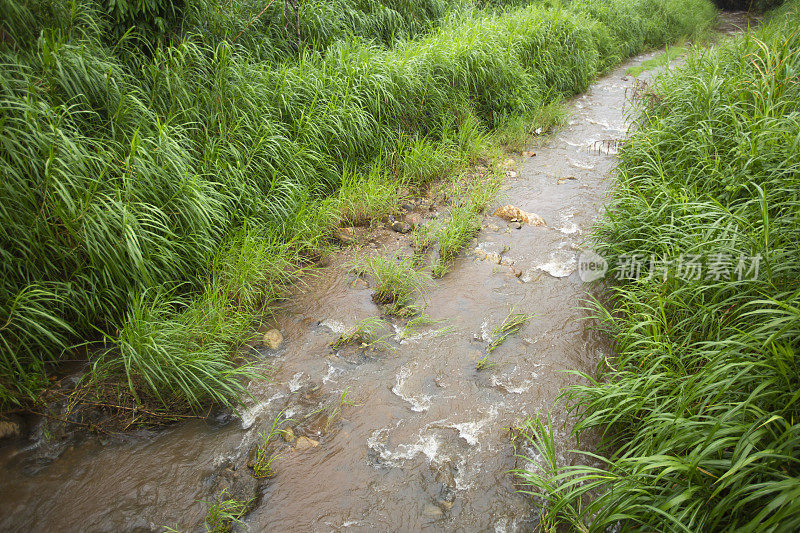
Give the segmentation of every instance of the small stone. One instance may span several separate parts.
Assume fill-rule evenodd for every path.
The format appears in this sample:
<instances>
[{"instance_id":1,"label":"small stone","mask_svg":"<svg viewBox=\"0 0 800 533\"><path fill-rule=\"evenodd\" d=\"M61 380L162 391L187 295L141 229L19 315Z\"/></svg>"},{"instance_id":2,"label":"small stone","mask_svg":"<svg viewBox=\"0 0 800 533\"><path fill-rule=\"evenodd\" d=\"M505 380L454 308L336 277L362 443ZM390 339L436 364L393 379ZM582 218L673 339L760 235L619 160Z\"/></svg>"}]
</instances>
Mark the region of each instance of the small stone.
<instances>
[{"instance_id":1,"label":"small stone","mask_svg":"<svg viewBox=\"0 0 800 533\"><path fill-rule=\"evenodd\" d=\"M502 258L498 253L491 252L493 253L487 253L485 257L486 260L497 264L501 264Z\"/></svg>"},{"instance_id":2,"label":"small stone","mask_svg":"<svg viewBox=\"0 0 800 533\"><path fill-rule=\"evenodd\" d=\"M513 171L507 171L506 173L506 177L511 178L515 178L518 176L517 172Z\"/></svg>"},{"instance_id":3,"label":"small stone","mask_svg":"<svg viewBox=\"0 0 800 533\"><path fill-rule=\"evenodd\" d=\"M448 501L441 499L437 501L437 506L444 511L449 511L453 506L455 502L453 501Z\"/></svg>"},{"instance_id":4,"label":"small stone","mask_svg":"<svg viewBox=\"0 0 800 533\"><path fill-rule=\"evenodd\" d=\"M5 420L0 421L0 440L8 438L17 438L20 434L20 426L17 422Z\"/></svg>"},{"instance_id":5,"label":"small stone","mask_svg":"<svg viewBox=\"0 0 800 533\"><path fill-rule=\"evenodd\" d=\"M423 512L424 516L431 518L437 519L442 517L443 513L442 509L438 506L433 504L429 504L425 506Z\"/></svg>"},{"instance_id":6,"label":"small stone","mask_svg":"<svg viewBox=\"0 0 800 533\"><path fill-rule=\"evenodd\" d=\"M510 227L517 230L521 229L522 225L520 222L516 221L510 223Z\"/></svg>"},{"instance_id":7,"label":"small stone","mask_svg":"<svg viewBox=\"0 0 800 533\"><path fill-rule=\"evenodd\" d=\"M303 436L296 438L295 449L302 450L312 448L319 446L319 441Z\"/></svg>"},{"instance_id":8,"label":"small stone","mask_svg":"<svg viewBox=\"0 0 800 533\"><path fill-rule=\"evenodd\" d=\"M520 154L524 157L532 157L536 156L536 153L532 151L525 151Z\"/></svg>"},{"instance_id":9,"label":"small stone","mask_svg":"<svg viewBox=\"0 0 800 533\"><path fill-rule=\"evenodd\" d=\"M354 239L355 231L353 227L341 227L334 230L334 237L343 244L347 244L352 243Z\"/></svg>"},{"instance_id":10,"label":"small stone","mask_svg":"<svg viewBox=\"0 0 800 533\"><path fill-rule=\"evenodd\" d=\"M528 213L517 207L512 205L506 205L496 209L493 214L493 215L510 222L518 222L536 226L545 226L546 224L544 220L539 215L532 213Z\"/></svg>"},{"instance_id":11,"label":"small stone","mask_svg":"<svg viewBox=\"0 0 800 533\"><path fill-rule=\"evenodd\" d=\"M365 289L369 288L369 283L365 280L364 279L359 277L355 279L352 283L353 288L360 289Z\"/></svg>"},{"instance_id":12,"label":"small stone","mask_svg":"<svg viewBox=\"0 0 800 533\"><path fill-rule=\"evenodd\" d=\"M395 221L391 224L391 228L398 233L405 234L411 231L412 227L409 223L401 221Z\"/></svg>"},{"instance_id":13,"label":"small stone","mask_svg":"<svg viewBox=\"0 0 800 533\"><path fill-rule=\"evenodd\" d=\"M253 469L256 463L258 448L257 446L254 446L249 450L246 465L247 468Z\"/></svg>"},{"instance_id":14,"label":"small stone","mask_svg":"<svg viewBox=\"0 0 800 533\"><path fill-rule=\"evenodd\" d=\"M501 259L501 264L505 266L510 266L514 264L514 260L506 257L505 257Z\"/></svg>"},{"instance_id":15,"label":"small stone","mask_svg":"<svg viewBox=\"0 0 800 533\"><path fill-rule=\"evenodd\" d=\"M294 441L296 437L295 436L292 428L287 428L283 430L282 431L282 437L284 441L290 443Z\"/></svg>"},{"instance_id":16,"label":"small stone","mask_svg":"<svg viewBox=\"0 0 800 533\"><path fill-rule=\"evenodd\" d=\"M273 328L267 331L264 335L263 340L263 344L269 348L273 350L277 349L283 341L283 336L279 330Z\"/></svg>"},{"instance_id":17,"label":"small stone","mask_svg":"<svg viewBox=\"0 0 800 533\"><path fill-rule=\"evenodd\" d=\"M409 213L406 218L406 219L413 229L421 225L425 222L425 218L422 214L416 213Z\"/></svg>"}]
</instances>

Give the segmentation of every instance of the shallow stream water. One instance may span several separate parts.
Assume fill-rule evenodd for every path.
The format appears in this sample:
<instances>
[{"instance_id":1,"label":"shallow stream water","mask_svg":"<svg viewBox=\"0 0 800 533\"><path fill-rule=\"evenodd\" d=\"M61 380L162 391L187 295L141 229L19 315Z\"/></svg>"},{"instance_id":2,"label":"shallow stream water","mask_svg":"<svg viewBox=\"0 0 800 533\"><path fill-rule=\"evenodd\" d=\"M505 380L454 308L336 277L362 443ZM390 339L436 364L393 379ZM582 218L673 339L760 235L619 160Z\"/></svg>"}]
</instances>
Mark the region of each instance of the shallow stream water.
<instances>
[{"instance_id":1,"label":"shallow stream water","mask_svg":"<svg viewBox=\"0 0 800 533\"><path fill-rule=\"evenodd\" d=\"M535 414L552 412L562 444L568 441L563 409L555 404L560 390L579 379L565 370L592 371L607 350L607 341L589 328L581 308L588 291L576 272L578 251L602 208L617 145L630 127L625 114L636 80L624 70L656 55L652 52L633 59L593 84L587 92L568 102L569 123L516 160L516 175L506 178L503 202L543 216L548 226L516 229L501 219L487 215L480 236L428 294L426 312L440 323L424 326L402 337L404 322L398 320L387 332L392 350L332 350L329 343L358 320L379 314L368 285L344 268L347 252L294 293L275 323L286 339L278 350L263 355L277 370L271 380L251 384L253 397L239 419L216 425L198 420L154 433L140 433L106 443L93 439L67 449L51 462L33 460L40 443L0 448L0 531L160 531L164 525L183 531L202 531L207 502L215 497L220 469L229 466L245 476L246 454L278 413L304 422L297 429L320 444L300 451L286 446L274 464L278 474L264 484L262 497L245 520L247 530L302 531L521 531L533 528L536 514L529 498L515 492L514 479L507 471L516 465L507 428ZM511 310L536 316L491 355L496 366L476 372L476 361L484 352L492 331ZM501 254L506 265L480 259L473 248ZM327 420L345 390L347 394L340 416ZM381 243L392 249L391 233Z\"/></svg>"}]
</instances>

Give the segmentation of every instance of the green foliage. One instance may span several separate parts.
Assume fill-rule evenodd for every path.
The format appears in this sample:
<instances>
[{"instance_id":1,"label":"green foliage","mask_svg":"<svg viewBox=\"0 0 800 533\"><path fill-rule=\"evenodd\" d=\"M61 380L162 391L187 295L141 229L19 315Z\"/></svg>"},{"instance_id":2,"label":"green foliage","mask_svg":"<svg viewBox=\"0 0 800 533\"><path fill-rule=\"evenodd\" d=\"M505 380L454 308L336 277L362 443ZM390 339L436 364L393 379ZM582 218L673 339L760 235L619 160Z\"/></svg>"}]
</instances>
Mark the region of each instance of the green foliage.
<instances>
[{"instance_id":1,"label":"green foliage","mask_svg":"<svg viewBox=\"0 0 800 533\"><path fill-rule=\"evenodd\" d=\"M367 275L373 280L373 300L377 303L386 305L386 311L390 314L402 315L404 310L412 309L417 297L424 294L431 283L430 276L414 269L412 259L407 257L388 257L377 256L357 261L354 267L359 273Z\"/></svg>"},{"instance_id":2,"label":"green foliage","mask_svg":"<svg viewBox=\"0 0 800 533\"><path fill-rule=\"evenodd\" d=\"M492 352L505 342L508 337L516 333L526 325L533 318L533 314L515 313L512 311L504 318L503 322L494 329L492 335L492 340L487 348L488 354Z\"/></svg>"},{"instance_id":3,"label":"green foliage","mask_svg":"<svg viewBox=\"0 0 800 533\"><path fill-rule=\"evenodd\" d=\"M228 533L232 530L234 525L242 523L242 519L250 509L253 500L246 501L228 497L227 489L222 491L217 500L209 505L204 523L207 533Z\"/></svg>"},{"instance_id":4,"label":"green foliage","mask_svg":"<svg viewBox=\"0 0 800 533\"><path fill-rule=\"evenodd\" d=\"M387 324L379 317L369 317L360 321L339 336L331 345L334 350L347 345L356 345L363 348L368 348L375 345L392 349L391 346L386 340L391 335L379 335L379 331L386 328Z\"/></svg>"},{"instance_id":5,"label":"green foliage","mask_svg":"<svg viewBox=\"0 0 800 533\"><path fill-rule=\"evenodd\" d=\"M336 223L365 223L395 201L399 184L428 181L476 158L489 129L519 114L531 115L556 98L582 90L599 71L609 49L607 34L630 44L630 54L642 47L636 33L616 27L625 19L609 17L593 22L572 6L531 5L507 10L479 10L448 0L273 2L198 0L184 3L156 0L103 3L89 1L1 0L0 63L0 280L0 403L3 407L34 398L63 352L76 342L104 337L107 348L89 352L99 376L124 381L135 395L185 396L180 402L195 406L204 401L232 402L243 390L232 364L245 327L292 280L291 269L320 251ZM670 23L647 43L658 46L709 22L706 0L649 1ZM196 316L202 311L222 320L233 319L235 334L201 342L222 326L202 326ZM635 20L650 20L653 11L634 1Z\"/></svg>"},{"instance_id":6,"label":"green foliage","mask_svg":"<svg viewBox=\"0 0 800 533\"><path fill-rule=\"evenodd\" d=\"M596 304L594 314L614 338L614 357L601 363L598 376L584 375L585 382L566 393L579 419L574 432L601 434L601 455L586 454L586 464L557 465L552 430L539 422L529 424L529 441L547 461L519 474L531 484L531 491L544 499L543 522L554 529L560 522L582 531L602 531L621 526L623 530L696 531L791 531L800 528L800 366L797 355L800 350L800 224L798 220L800 177L800 42L798 3L771 23L708 52L689 55L685 66L662 76L651 93L642 96L636 131L623 150L612 204L598 229L599 253L615 266L626 253L676 259L681 253L710 257L721 253L734 258L727 275L688 279L674 276L625 281L612 286L608 306ZM761 256L759 273L735 274L739 255Z\"/></svg>"}]
</instances>

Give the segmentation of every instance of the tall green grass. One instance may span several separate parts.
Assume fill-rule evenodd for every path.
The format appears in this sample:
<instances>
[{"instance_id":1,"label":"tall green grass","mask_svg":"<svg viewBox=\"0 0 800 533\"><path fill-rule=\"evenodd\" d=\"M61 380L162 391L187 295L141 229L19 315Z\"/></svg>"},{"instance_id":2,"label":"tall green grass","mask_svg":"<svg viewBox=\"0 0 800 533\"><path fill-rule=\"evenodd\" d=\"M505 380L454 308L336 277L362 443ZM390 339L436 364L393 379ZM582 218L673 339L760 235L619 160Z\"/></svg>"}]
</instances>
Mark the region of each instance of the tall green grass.
<instances>
[{"instance_id":1,"label":"tall green grass","mask_svg":"<svg viewBox=\"0 0 800 533\"><path fill-rule=\"evenodd\" d=\"M213 0L144 3L153 14L126 3L131 12L109 14L107 3L91 1L0 0L3 16L0 46L0 240L2 282L0 286L0 404L5 407L34 399L65 352L74 342L106 340L89 358L99 374L128 384L132 395L177 395L193 406L208 400L235 399L237 367L223 352L235 353L245 340L242 333L291 280L291 269L314 258L337 223L362 224L392 201L399 185L441 177L450 162L460 163L484 140L487 129L534 115L551 101L583 90L603 68L637 51L692 33L709 22L715 13L706 0L616 0L631 16L616 17L571 3L482 10L461 2L439 0L300 2L296 12L291 2L225 2ZM212 347L202 340L218 328L185 317L199 306L212 316L235 316L235 333ZM654 10L669 22L648 34ZM367 210L356 200L361 193L376 197Z\"/></svg>"},{"instance_id":2,"label":"tall green grass","mask_svg":"<svg viewBox=\"0 0 800 533\"><path fill-rule=\"evenodd\" d=\"M703 256L706 270L720 253L732 259L720 277L707 269L699 280L673 275L611 283L607 305L596 304L595 316L614 339L613 357L600 362L598 375L584 375L586 383L571 388L566 395L577 417L576 435L593 432L601 436L599 451L583 458L591 465L561 465L551 430L539 421L529 422L525 432L545 463L518 474L531 483L530 492L544 497L543 520L546 530L566 523L581 531L631 530L648 531L795 531L800 527L800 298L800 46L800 4L795 2L771 23L708 52L692 54L682 68L662 76L652 93L643 97L634 132L622 152L613 200L597 234L600 252L614 266L631 253L677 260L681 254ZM761 256L759 272L736 273L740 256Z\"/></svg>"}]
</instances>

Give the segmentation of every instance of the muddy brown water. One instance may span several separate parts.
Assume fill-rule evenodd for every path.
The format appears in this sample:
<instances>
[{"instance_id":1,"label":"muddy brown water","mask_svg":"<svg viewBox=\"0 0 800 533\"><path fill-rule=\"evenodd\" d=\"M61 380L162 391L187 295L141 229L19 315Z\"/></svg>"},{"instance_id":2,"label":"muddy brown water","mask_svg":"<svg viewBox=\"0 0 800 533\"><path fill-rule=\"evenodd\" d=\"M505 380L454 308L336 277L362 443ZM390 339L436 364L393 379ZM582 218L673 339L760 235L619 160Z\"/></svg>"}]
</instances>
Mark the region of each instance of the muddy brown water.
<instances>
[{"instance_id":1,"label":"muddy brown water","mask_svg":"<svg viewBox=\"0 0 800 533\"><path fill-rule=\"evenodd\" d=\"M319 441L321 445L300 451L284 445L275 464L278 474L263 484L262 496L244 521L246 530L307 531L521 531L533 528L536 514L530 499L515 492L514 479L507 471L516 465L507 429L535 414L552 412L560 442L568 443L564 410L555 404L560 390L579 379L565 370L592 370L607 350L607 342L588 327L581 307L588 290L575 271L578 251L600 212L614 163L615 141L623 139L628 128L625 111L635 81L624 70L656 55L650 52L619 67L569 103L569 124L531 150L537 155L516 158L516 177L506 178L503 201L543 216L548 226L514 228L498 218L486 215L481 233L427 296L427 314L442 323L424 326L402 338L405 321L395 320L387 332L393 350L331 350L329 343L358 320L379 314L369 287L344 268L347 252L295 294L276 321L286 340L276 352L263 354L266 361L278 368L272 380L250 384L253 399L238 418L222 426L196 421L151 434L137 434L109 442L92 439L66 449L53 461L43 461L53 444L42 440L0 448L0 530L9 531L157 531L168 525L181 531L202 531L206 502L215 498L220 470L230 464L244 476L247 453L279 412L301 422L296 431ZM512 309L537 316L491 355L497 366L477 372L474 367L494 329ZM335 406L344 390L348 401L327 429L320 416L305 416L321 408ZM471 252L476 247L501 254L510 267L479 259ZM519 279L512 274L512 267L524 271ZM384 239L387 249L400 246Z\"/></svg>"}]
</instances>

